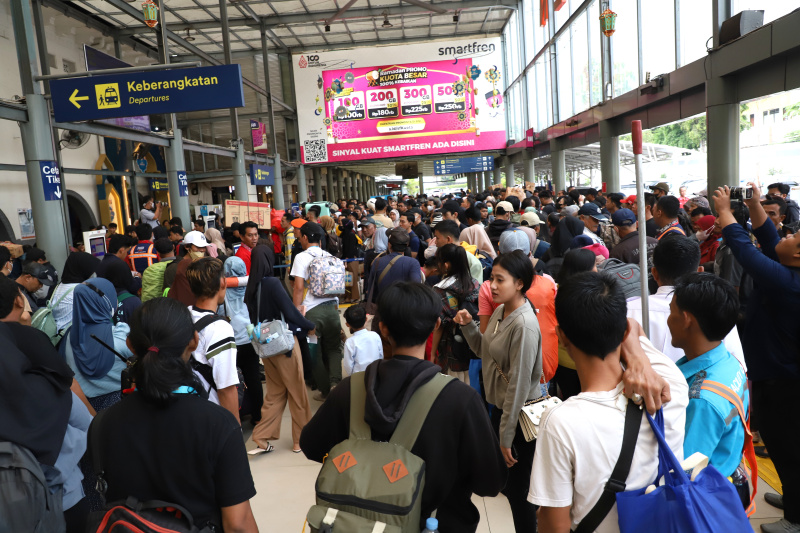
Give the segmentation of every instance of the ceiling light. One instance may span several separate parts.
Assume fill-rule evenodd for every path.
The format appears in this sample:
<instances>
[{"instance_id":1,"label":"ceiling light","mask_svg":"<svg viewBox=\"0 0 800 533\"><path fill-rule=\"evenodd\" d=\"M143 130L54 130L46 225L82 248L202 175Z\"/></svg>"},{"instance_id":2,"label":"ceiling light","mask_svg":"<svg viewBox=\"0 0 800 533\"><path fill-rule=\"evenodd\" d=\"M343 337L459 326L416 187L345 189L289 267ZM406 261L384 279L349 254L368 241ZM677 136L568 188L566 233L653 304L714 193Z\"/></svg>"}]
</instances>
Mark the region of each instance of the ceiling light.
<instances>
[{"instance_id":1,"label":"ceiling light","mask_svg":"<svg viewBox=\"0 0 800 533\"><path fill-rule=\"evenodd\" d=\"M325 27L325 32L330 32L331 30L331 29L330 25L326 24Z\"/></svg>"},{"instance_id":2,"label":"ceiling light","mask_svg":"<svg viewBox=\"0 0 800 533\"><path fill-rule=\"evenodd\" d=\"M384 19L381 27L384 28L388 28L393 27L388 18L388 13L389 12L385 11L383 13Z\"/></svg>"},{"instance_id":3,"label":"ceiling light","mask_svg":"<svg viewBox=\"0 0 800 533\"><path fill-rule=\"evenodd\" d=\"M188 27L186 30L186 35L184 39L185 41L190 42L195 41L195 38L190 35L190 30Z\"/></svg>"}]
</instances>

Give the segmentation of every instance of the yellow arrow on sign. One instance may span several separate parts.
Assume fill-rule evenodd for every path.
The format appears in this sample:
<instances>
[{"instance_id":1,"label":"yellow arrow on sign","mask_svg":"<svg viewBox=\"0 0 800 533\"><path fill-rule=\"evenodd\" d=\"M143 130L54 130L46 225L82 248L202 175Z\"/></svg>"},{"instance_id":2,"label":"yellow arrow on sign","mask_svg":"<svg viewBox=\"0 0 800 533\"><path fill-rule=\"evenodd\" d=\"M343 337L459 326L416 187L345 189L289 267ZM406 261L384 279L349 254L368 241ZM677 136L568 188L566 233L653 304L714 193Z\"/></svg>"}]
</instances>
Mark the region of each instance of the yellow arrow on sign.
<instances>
[{"instance_id":1,"label":"yellow arrow on sign","mask_svg":"<svg viewBox=\"0 0 800 533\"><path fill-rule=\"evenodd\" d=\"M69 101L79 109L81 108L81 105L77 102L80 101L85 100L89 100L89 96L85 96L79 97L77 96L78 92L78 89L75 89L71 96L70 95Z\"/></svg>"}]
</instances>

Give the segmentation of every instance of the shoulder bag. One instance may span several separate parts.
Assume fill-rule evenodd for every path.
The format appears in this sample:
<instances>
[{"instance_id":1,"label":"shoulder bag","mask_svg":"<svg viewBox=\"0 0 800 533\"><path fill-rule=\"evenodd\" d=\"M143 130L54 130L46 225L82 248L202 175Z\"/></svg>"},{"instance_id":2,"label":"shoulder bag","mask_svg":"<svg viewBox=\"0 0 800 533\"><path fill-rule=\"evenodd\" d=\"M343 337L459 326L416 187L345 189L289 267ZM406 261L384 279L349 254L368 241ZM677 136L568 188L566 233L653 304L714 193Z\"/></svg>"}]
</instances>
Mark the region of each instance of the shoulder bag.
<instances>
[{"instance_id":1,"label":"shoulder bag","mask_svg":"<svg viewBox=\"0 0 800 533\"><path fill-rule=\"evenodd\" d=\"M283 313L282 312L280 320L266 320L259 323L252 332L251 343L260 358L269 358L278 355L286 354L292 351L295 343L295 338L293 333L289 328L285 321ZM261 289L259 283L257 294L257 318L260 318Z\"/></svg>"},{"instance_id":2,"label":"shoulder bag","mask_svg":"<svg viewBox=\"0 0 800 533\"><path fill-rule=\"evenodd\" d=\"M365 307L367 314L376 315L377 313L377 304L373 300L373 295L376 288L384 279L393 265L397 262L402 255L396 255L384 269L370 288Z\"/></svg>"}]
</instances>

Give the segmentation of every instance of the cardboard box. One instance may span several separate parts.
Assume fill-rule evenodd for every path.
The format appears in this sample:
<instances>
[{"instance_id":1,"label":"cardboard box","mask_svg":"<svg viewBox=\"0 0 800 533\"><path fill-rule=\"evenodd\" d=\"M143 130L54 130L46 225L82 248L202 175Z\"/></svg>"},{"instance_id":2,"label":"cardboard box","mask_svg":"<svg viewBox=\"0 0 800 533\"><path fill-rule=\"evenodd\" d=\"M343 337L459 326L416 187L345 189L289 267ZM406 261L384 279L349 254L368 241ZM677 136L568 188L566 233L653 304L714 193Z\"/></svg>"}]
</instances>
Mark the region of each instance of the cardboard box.
<instances>
[{"instance_id":1,"label":"cardboard box","mask_svg":"<svg viewBox=\"0 0 800 533\"><path fill-rule=\"evenodd\" d=\"M269 203L255 202L247 202L232 200L225 200L225 220L228 227L235 222L242 223L248 221L256 222L260 229L271 229L271 207Z\"/></svg>"}]
</instances>

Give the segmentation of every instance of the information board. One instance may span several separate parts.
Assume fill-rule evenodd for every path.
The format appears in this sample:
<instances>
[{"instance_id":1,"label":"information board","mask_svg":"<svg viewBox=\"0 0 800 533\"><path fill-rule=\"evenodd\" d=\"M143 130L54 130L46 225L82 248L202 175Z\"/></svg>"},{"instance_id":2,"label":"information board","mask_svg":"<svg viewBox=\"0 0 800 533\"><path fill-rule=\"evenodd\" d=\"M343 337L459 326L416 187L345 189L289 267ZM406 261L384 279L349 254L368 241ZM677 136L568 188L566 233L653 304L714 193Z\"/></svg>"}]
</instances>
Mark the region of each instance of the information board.
<instances>
[{"instance_id":1,"label":"information board","mask_svg":"<svg viewBox=\"0 0 800 533\"><path fill-rule=\"evenodd\" d=\"M505 112L502 91L506 81L503 76L501 41L498 37L471 41L435 42L350 50L330 51L293 56L295 82L303 162L309 164L502 149L506 145Z\"/></svg>"},{"instance_id":2,"label":"information board","mask_svg":"<svg viewBox=\"0 0 800 533\"><path fill-rule=\"evenodd\" d=\"M474 156L476 157L454 158L449 158L439 159L434 161L434 175L446 175L470 172L481 172L494 170L494 156Z\"/></svg>"},{"instance_id":3,"label":"information board","mask_svg":"<svg viewBox=\"0 0 800 533\"><path fill-rule=\"evenodd\" d=\"M253 202L248 202L232 200L225 200L225 219L227 226L236 222L240 223L248 221L256 222L260 229L271 229L271 221L270 214L271 208L269 203Z\"/></svg>"},{"instance_id":4,"label":"information board","mask_svg":"<svg viewBox=\"0 0 800 533\"><path fill-rule=\"evenodd\" d=\"M57 162L52 161L39 161L41 177L43 185L44 199L47 201L54 201L61 200L62 195L60 172Z\"/></svg>"},{"instance_id":5,"label":"information board","mask_svg":"<svg viewBox=\"0 0 800 533\"><path fill-rule=\"evenodd\" d=\"M264 186L270 186L274 185L274 167L272 166L252 164L249 166L250 174L250 181L251 185Z\"/></svg>"}]
</instances>

